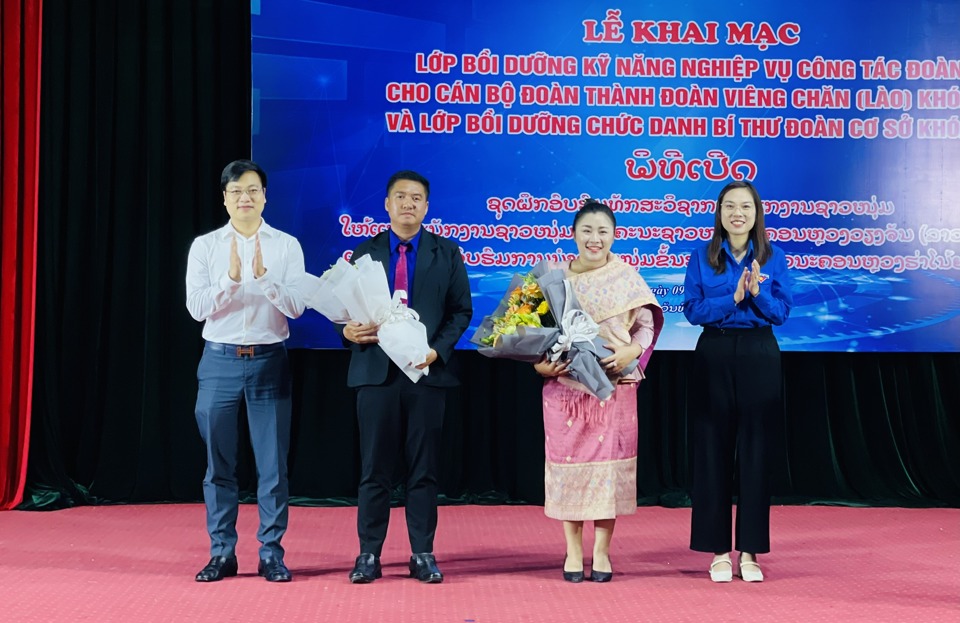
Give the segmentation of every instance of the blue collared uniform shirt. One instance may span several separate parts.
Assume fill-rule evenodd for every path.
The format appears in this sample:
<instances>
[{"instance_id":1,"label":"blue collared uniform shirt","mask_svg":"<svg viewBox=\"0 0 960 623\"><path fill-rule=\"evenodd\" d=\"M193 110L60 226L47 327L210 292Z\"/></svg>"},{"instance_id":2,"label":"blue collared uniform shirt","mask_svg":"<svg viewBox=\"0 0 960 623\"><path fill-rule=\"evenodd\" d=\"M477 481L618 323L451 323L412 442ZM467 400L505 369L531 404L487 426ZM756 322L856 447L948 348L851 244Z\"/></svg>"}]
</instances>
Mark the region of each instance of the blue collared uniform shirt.
<instances>
[{"instance_id":1,"label":"blue collared uniform shirt","mask_svg":"<svg viewBox=\"0 0 960 623\"><path fill-rule=\"evenodd\" d=\"M748 289L743 300L738 304L734 303L733 295L745 267L750 267L754 258L754 250L752 240L742 262L737 262L731 253L728 240L724 240L723 247L726 263L724 273L717 274L708 261L706 245L692 251L684 282L684 315L690 324L726 328L752 328L773 325L782 325L789 315L793 302L785 253L772 244L772 255L760 269L761 278L760 293L754 298Z\"/></svg>"}]
</instances>

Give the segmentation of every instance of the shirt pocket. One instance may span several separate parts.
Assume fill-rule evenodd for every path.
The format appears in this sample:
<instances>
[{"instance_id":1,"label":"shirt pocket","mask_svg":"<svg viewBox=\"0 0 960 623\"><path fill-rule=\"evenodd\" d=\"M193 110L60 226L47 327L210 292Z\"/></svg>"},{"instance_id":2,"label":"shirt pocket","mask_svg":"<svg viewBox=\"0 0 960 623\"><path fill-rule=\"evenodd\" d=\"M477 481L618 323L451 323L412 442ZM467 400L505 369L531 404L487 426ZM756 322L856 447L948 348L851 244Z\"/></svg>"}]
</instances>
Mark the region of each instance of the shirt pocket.
<instances>
[{"instance_id":1,"label":"shirt pocket","mask_svg":"<svg viewBox=\"0 0 960 623\"><path fill-rule=\"evenodd\" d=\"M718 274L714 273L712 269L704 275L702 281L704 293L707 298L722 296L728 294L732 294L736 287L736 283L731 281L728 267L724 273Z\"/></svg>"}]
</instances>

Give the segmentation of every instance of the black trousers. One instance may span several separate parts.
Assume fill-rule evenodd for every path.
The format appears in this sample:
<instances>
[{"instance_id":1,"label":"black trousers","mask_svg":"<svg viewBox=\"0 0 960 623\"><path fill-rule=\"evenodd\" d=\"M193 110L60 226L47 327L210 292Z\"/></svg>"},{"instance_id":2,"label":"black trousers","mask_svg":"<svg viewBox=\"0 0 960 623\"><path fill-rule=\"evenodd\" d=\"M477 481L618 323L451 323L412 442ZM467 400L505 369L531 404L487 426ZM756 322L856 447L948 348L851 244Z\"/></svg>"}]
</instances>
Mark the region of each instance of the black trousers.
<instances>
[{"instance_id":1,"label":"black trousers","mask_svg":"<svg viewBox=\"0 0 960 623\"><path fill-rule=\"evenodd\" d=\"M776 429L775 420L782 409L782 384L779 346L771 328L721 330L706 327L698 340L695 353L696 398L693 404L694 464L692 501L691 550L722 553L731 551L732 505L735 478L739 484L735 534L735 549L755 554L770 552L769 523L770 494L767 458L771 444L771 432Z\"/></svg>"},{"instance_id":2,"label":"black trousers","mask_svg":"<svg viewBox=\"0 0 960 623\"><path fill-rule=\"evenodd\" d=\"M431 387L411 382L396 366L391 366L390 376L384 385L358 387L357 404L361 458L361 474L358 499L358 533L361 553L371 553L379 557L386 536L390 512L390 494L394 475L402 455L406 468L406 494L405 515L412 553L432 553L437 523L437 505L439 457L446 392L444 388Z\"/></svg>"}]
</instances>

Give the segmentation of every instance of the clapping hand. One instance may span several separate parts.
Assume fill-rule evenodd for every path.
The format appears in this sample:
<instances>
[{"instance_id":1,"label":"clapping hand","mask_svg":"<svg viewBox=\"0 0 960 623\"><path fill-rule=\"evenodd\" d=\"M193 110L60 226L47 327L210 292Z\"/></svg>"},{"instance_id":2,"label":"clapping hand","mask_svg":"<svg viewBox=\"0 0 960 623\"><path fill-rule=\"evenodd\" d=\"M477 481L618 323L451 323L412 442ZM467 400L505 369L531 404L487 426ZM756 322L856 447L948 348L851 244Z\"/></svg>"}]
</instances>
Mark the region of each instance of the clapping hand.
<instances>
[{"instance_id":1,"label":"clapping hand","mask_svg":"<svg viewBox=\"0 0 960 623\"><path fill-rule=\"evenodd\" d=\"M239 283L241 279L242 265L238 250L238 246L236 237L231 238L230 253L230 262L228 272L228 276L235 282ZM259 235L257 235L255 243L255 251L252 263L252 269L255 278L259 279L268 271L264 267Z\"/></svg>"},{"instance_id":2,"label":"clapping hand","mask_svg":"<svg viewBox=\"0 0 960 623\"><path fill-rule=\"evenodd\" d=\"M263 261L261 247L259 238L259 234L257 234L255 244L255 252L253 260L253 273L255 278L259 279L267 272L264 266Z\"/></svg>"},{"instance_id":3,"label":"clapping hand","mask_svg":"<svg viewBox=\"0 0 960 623\"><path fill-rule=\"evenodd\" d=\"M757 260L752 261L752 269L748 278L748 287L751 295L755 297L760 293L760 266Z\"/></svg>"},{"instance_id":4,"label":"clapping hand","mask_svg":"<svg viewBox=\"0 0 960 623\"><path fill-rule=\"evenodd\" d=\"M230 253L230 260L228 272L228 275L232 281L239 283L241 279L241 261L238 252L236 236L231 238Z\"/></svg>"},{"instance_id":5,"label":"clapping hand","mask_svg":"<svg viewBox=\"0 0 960 623\"><path fill-rule=\"evenodd\" d=\"M738 305L745 297L747 291L754 297L760 294L760 266L757 260L753 260L750 268L744 267L743 271L738 281L736 289L734 293L734 301Z\"/></svg>"}]
</instances>

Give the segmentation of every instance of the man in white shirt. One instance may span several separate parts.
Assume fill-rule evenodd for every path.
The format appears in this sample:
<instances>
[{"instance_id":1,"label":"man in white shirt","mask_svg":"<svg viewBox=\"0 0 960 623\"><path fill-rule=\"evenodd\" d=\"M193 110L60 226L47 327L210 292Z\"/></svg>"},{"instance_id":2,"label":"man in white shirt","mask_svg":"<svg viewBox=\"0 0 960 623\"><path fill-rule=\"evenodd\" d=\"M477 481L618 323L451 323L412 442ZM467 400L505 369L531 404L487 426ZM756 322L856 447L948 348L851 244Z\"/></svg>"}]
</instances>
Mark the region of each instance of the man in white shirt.
<instances>
[{"instance_id":1,"label":"man in white shirt","mask_svg":"<svg viewBox=\"0 0 960 623\"><path fill-rule=\"evenodd\" d=\"M231 219L224 227L194 239L189 254L186 278L186 306L194 319L204 322L203 335L206 343L198 369L198 393L195 415L206 447L208 464L203 486L212 558L196 576L196 582L213 582L237 574L236 545L237 541L238 487L236 472L238 445L238 413L241 400L245 400L249 428L258 476L257 493L260 523L257 537L260 542L258 574L272 582L289 582L292 577L283 560L284 550L280 543L288 522L287 460L291 422L291 376L284 342L289 335L287 318L298 318L305 306L294 287L304 275L304 257L297 239L271 227L261 217L266 201L267 175L251 160L238 160L226 165L221 177L224 204Z\"/></svg>"}]
</instances>

